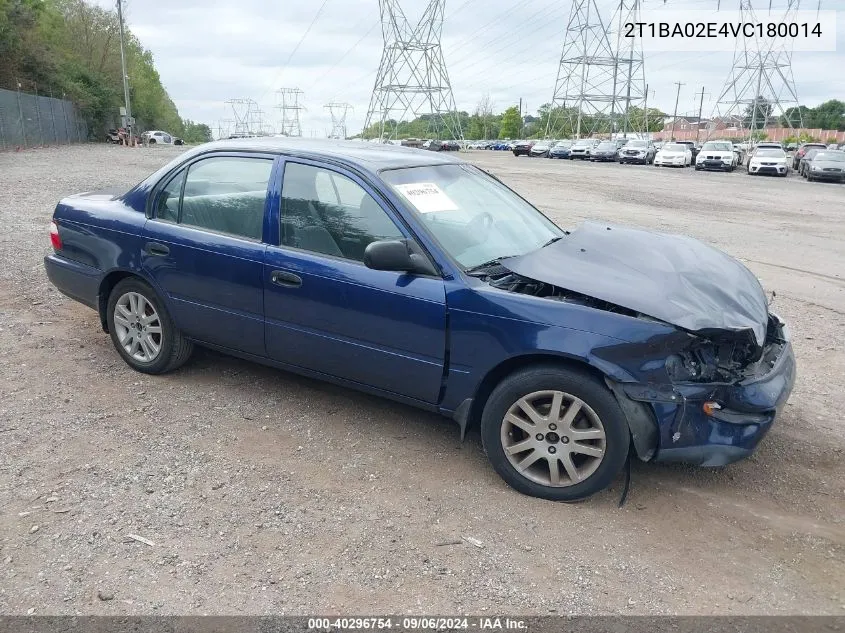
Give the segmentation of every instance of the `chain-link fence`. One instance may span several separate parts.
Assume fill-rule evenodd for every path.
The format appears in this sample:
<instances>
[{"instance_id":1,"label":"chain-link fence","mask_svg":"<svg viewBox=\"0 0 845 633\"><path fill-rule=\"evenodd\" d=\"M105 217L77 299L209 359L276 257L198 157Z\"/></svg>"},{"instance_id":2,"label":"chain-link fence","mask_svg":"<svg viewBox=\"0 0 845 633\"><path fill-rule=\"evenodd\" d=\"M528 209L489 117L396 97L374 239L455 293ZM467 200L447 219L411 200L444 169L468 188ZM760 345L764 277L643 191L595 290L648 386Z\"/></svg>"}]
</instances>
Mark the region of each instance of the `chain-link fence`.
<instances>
[{"instance_id":1,"label":"chain-link fence","mask_svg":"<svg viewBox=\"0 0 845 633\"><path fill-rule=\"evenodd\" d=\"M87 126L78 114L72 102L47 96L9 90L0 89L0 151L24 147L34 147L82 142L88 138Z\"/></svg>"}]
</instances>

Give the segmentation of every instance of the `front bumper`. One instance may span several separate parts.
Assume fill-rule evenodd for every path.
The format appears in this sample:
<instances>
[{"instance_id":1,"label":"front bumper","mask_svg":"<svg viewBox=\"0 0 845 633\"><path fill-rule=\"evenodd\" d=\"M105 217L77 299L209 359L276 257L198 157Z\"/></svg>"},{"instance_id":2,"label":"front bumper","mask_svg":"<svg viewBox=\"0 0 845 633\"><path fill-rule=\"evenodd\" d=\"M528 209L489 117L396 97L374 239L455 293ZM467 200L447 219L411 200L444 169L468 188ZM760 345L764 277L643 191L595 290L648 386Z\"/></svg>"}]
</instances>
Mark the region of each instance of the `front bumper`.
<instances>
[{"instance_id":1,"label":"front bumper","mask_svg":"<svg viewBox=\"0 0 845 633\"><path fill-rule=\"evenodd\" d=\"M666 462L681 462L707 467L722 466L750 456L768 432L785 405L793 388L796 376L796 364L793 350L786 327L780 323L780 334L785 342L769 348L767 354L776 355L775 359L765 356L768 361L767 370L733 384L681 384L665 387L627 383L621 386L628 397L651 405L658 426L657 451L653 461ZM705 414L703 404L709 401L717 401L723 407L710 415Z\"/></svg>"},{"instance_id":2,"label":"front bumper","mask_svg":"<svg viewBox=\"0 0 845 633\"><path fill-rule=\"evenodd\" d=\"M589 153L582 150L575 150L570 152L569 157L571 159L579 158L577 159L587 159L591 156Z\"/></svg>"},{"instance_id":3,"label":"front bumper","mask_svg":"<svg viewBox=\"0 0 845 633\"><path fill-rule=\"evenodd\" d=\"M616 154L591 154L590 160L596 162L614 162L618 159Z\"/></svg>"},{"instance_id":4,"label":"front bumper","mask_svg":"<svg viewBox=\"0 0 845 633\"><path fill-rule=\"evenodd\" d=\"M647 155L644 154L640 155L626 155L625 154L617 156L620 162L627 163L646 164L647 160Z\"/></svg>"},{"instance_id":5,"label":"front bumper","mask_svg":"<svg viewBox=\"0 0 845 633\"><path fill-rule=\"evenodd\" d=\"M654 162L655 166L674 166L683 167L685 164L685 160L682 156L681 158L656 158Z\"/></svg>"},{"instance_id":6,"label":"front bumper","mask_svg":"<svg viewBox=\"0 0 845 633\"><path fill-rule=\"evenodd\" d=\"M820 180L841 181L845 180L845 172L833 172L807 170L806 173L812 176L812 178Z\"/></svg>"},{"instance_id":7,"label":"front bumper","mask_svg":"<svg viewBox=\"0 0 845 633\"><path fill-rule=\"evenodd\" d=\"M749 173L756 174L786 175L787 171L787 167L785 164L771 165L757 165L753 164L748 167Z\"/></svg>"},{"instance_id":8,"label":"front bumper","mask_svg":"<svg viewBox=\"0 0 845 633\"><path fill-rule=\"evenodd\" d=\"M704 159L696 162L696 167L700 169L717 170L731 170L732 162L724 162L720 159Z\"/></svg>"}]
</instances>

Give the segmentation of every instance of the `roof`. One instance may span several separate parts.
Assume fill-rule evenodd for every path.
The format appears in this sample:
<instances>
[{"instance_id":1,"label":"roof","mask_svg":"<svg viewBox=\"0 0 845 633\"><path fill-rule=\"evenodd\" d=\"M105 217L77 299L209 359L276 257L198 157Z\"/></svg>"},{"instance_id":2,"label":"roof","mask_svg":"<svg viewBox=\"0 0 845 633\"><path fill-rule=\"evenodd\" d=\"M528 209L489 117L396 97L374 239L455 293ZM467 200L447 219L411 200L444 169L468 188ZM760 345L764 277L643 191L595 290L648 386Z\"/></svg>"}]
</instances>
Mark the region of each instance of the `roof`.
<instances>
[{"instance_id":1,"label":"roof","mask_svg":"<svg viewBox=\"0 0 845 633\"><path fill-rule=\"evenodd\" d=\"M374 142L327 139L312 139L285 137L255 137L222 140L202 145L195 150L199 154L208 151L232 150L269 152L316 158L330 158L354 165L359 165L375 171L386 169L418 166L459 163L464 162L453 156L443 153L409 147Z\"/></svg>"}]
</instances>

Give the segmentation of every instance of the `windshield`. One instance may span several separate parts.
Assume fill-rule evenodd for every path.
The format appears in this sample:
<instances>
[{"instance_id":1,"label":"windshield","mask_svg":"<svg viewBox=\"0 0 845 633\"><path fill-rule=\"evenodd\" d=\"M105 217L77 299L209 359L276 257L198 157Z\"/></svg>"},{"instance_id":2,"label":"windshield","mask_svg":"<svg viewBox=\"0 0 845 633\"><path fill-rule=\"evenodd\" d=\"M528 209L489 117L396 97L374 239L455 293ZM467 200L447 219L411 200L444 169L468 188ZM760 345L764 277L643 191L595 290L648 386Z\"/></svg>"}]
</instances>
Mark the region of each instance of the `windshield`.
<instances>
[{"instance_id":1,"label":"windshield","mask_svg":"<svg viewBox=\"0 0 845 633\"><path fill-rule=\"evenodd\" d=\"M662 151L673 152L684 152L689 148L685 145L679 144L667 144L662 147Z\"/></svg>"},{"instance_id":2,"label":"windshield","mask_svg":"<svg viewBox=\"0 0 845 633\"><path fill-rule=\"evenodd\" d=\"M533 207L499 182L470 165L452 164L381 171L381 178L403 198L444 250L464 268L471 268L498 258L525 254L541 247L554 238L563 236L564 232Z\"/></svg>"},{"instance_id":3,"label":"windshield","mask_svg":"<svg viewBox=\"0 0 845 633\"><path fill-rule=\"evenodd\" d=\"M724 142L707 142L703 144L702 150L717 151L732 151L732 147L730 143Z\"/></svg>"},{"instance_id":4,"label":"windshield","mask_svg":"<svg viewBox=\"0 0 845 633\"><path fill-rule=\"evenodd\" d=\"M780 149L770 148L766 149L758 149L756 153L755 152L755 157L771 157L784 158L786 155L784 151Z\"/></svg>"},{"instance_id":5,"label":"windshield","mask_svg":"<svg viewBox=\"0 0 845 633\"><path fill-rule=\"evenodd\" d=\"M571 147L573 143L571 140L562 140L564 141L560 141L555 144L555 147Z\"/></svg>"},{"instance_id":6,"label":"windshield","mask_svg":"<svg viewBox=\"0 0 845 633\"><path fill-rule=\"evenodd\" d=\"M647 147L647 143L646 141L638 140L631 140L626 143L625 147L637 147L641 148L643 147Z\"/></svg>"},{"instance_id":7,"label":"windshield","mask_svg":"<svg viewBox=\"0 0 845 633\"><path fill-rule=\"evenodd\" d=\"M592 146L594 143L594 141L589 139L583 139L575 142L574 146L580 147L585 146Z\"/></svg>"},{"instance_id":8,"label":"windshield","mask_svg":"<svg viewBox=\"0 0 845 633\"><path fill-rule=\"evenodd\" d=\"M826 152L818 152L813 156L813 160L829 161L836 162L845 162L845 153L836 151L828 151Z\"/></svg>"},{"instance_id":9,"label":"windshield","mask_svg":"<svg viewBox=\"0 0 845 633\"><path fill-rule=\"evenodd\" d=\"M598 145L597 149L600 150L604 151L611 150L616 151L617 147L616 143L611 143L603 142Z\"/></svg>"}]
</instances>

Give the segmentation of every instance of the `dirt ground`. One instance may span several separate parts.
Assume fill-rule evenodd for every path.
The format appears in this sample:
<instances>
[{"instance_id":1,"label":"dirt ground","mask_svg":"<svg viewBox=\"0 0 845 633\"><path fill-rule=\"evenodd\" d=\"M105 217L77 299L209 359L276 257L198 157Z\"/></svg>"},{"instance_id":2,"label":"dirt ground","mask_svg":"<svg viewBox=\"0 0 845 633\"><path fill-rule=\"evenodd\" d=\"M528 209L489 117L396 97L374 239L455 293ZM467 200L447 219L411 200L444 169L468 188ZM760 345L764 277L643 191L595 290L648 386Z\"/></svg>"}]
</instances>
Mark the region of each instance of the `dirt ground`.
<instances>
[{"instance_id":1,"label":"dirt ground","mask_svg":"<svg viewBox=\"0 0 845 633\"><path fill-rule=\"evenodd\" d=\"M71 193L111 186L128 187L179 153L179 148L127 149L102 145L0 154L0 613L54 614L474 613L479 614L845 614L845 431L841 413L845 408L845 186L732 174L520 158L501 152L468 153L566 227L588 218L690 234L740 257L776 295L774 306L792 328L800 378L785 413L753 458L719 470L635 463L630 501L617 509L621 484L583 504L564 505L528 498L509 489L486 464L477 430L462 445L454 423L414 409L202 350L185 368L165 377L149 377L133 372L119 358L92 311L63 297L46 282L41 258L49 251L48 224L56 200Z\"/></svg>"}]
</instances>

